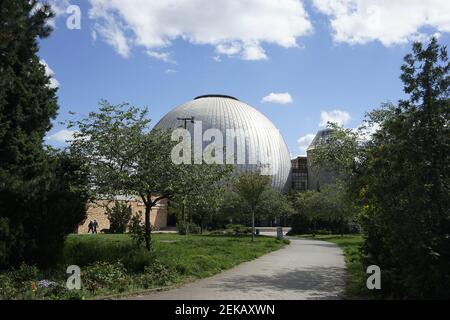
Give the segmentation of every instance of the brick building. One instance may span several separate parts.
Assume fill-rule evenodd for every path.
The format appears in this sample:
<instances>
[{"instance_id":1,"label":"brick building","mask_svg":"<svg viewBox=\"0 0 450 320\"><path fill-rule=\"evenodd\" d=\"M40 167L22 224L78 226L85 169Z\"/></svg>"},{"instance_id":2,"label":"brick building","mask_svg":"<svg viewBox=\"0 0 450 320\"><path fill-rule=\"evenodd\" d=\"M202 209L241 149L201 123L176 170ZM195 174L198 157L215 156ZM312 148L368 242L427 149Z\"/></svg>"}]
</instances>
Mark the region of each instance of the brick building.
<instances>
[{"instance_id":1,"label":"brick building","mask_svg":"<svg viewBox=\"0 0 450 320\"><path fill-rule=\"evenodd\" d=\"M90 221L97 220L99 226L97 230L99 232L109 229L110 225L106 212L106 206L114 206L114 201L103 200L96 203L91 203L88 205L87 218L79 225L76 233L80 234L84 234L88 232L88 225ZM162 200L152 209L150 218L152 227L158 230L163 229L167 227L167 200ZM128 203L131 207L134 215L138 212L142 217L142 221L144 221L145 207L143 202L132 198L127 198L119 197L114 200Z\"/></svg>"}]
</instances>

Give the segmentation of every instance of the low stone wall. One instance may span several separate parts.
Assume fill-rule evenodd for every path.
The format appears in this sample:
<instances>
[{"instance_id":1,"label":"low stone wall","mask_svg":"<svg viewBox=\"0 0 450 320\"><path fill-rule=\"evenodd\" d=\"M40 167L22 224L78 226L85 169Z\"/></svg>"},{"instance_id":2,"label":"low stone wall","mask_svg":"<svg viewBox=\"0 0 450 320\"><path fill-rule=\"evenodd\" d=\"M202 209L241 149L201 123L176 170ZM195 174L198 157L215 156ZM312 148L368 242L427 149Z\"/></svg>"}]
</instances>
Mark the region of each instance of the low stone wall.
<instances>
[{"instance_id":1,"label":"low stone wall","mask_svg":"<svg viewBox=\"0 0 450 320\"><path fill-rule=\"evenodd\" d=\"M109 229L110 223L106 214L106 210L105 206L114 206L114 201L109 201L104 200L97 203L99 204L92 203L88 204L87 217L85 221L78 226L77 233L82 234L88 233L88 226L90 221L97 220L98 225L97 232L101 233L101 230ZM152 208L150 221L153 228L157 229L163 229L167 227L167 200L161 200L158 205ZM140 213L143 222L144 220L145 207L143 203L139 201L134 200L132 201L125 201L132 207L133 215Z\"/></svg>"}]
</instances>

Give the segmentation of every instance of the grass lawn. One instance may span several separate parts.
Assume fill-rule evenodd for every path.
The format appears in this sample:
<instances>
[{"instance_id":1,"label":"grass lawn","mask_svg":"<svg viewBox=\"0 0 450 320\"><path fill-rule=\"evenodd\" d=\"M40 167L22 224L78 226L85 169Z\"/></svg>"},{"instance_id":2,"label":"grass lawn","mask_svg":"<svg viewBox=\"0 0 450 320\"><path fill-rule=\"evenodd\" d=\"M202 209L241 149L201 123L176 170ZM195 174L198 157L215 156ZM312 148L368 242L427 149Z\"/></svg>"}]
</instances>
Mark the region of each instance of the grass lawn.
<instances>
[{"instance_id":1,"label":"grass lawn","mask_svg":"<svg viewBox=\"0 0 450 320\"><path fill-rule=\"evenodd\" d=\"M313 237L310 235L301 235L298 237L304 238L321 240L334 243L340 246L344 252L347 271L347 280L345 294L346 299L372 299L374 298L366 286L366 280L368 275L366 274L363 266L360 248L363 243L363 239L362 235L345 235L342 237L339 235L317 235Z\"/></svg>"},{"instance_id":2,"label":"grass lawn","mask_svg":"<svg viewBox=\"0 0 450 320\"><path fill-rule=\"evenodd\" d=\"M0 273L0 288L4 289L0 294L0 299L87 299L115 294L131 293L156 288L166 288L178 285L194 279L210 276L285 246L289 241L279 241L272 237L258 236L253 243L250 236L201 235L153 234L153 251L151 255L143 248L136 248L127 234L114 235L99 234L97 235L71 235L67 238L62 259L60 266L52 270L40 270L27 266L14 271ZM78 265L81 269L82 290L69 290L64 287L68 276L65 272L68 265ZM51 286L45 283L40 287L43 279L53 282Z\"/></svg>"},{"instance_id":3,"label":"grass lawn","mask_svg":"<svg viewBox=\"0 0 450 320\"><path fill-rule=\"evenodd\" d=\"M84 266L97 261L113 262L117 260L122 260L127 268L132 269L139 272L145 266L147 257L150 262L156 260L165 266L175 269L179 274L199 278L209 276L242 263L256 258L271 251L279 249L286 244L271 237L256 237L254 244L249 237L198 235L156 234L152 234L153 246L153 255L148 255L144 248L138 252L134 249L130 238L127 234L117 235L98 234L100 235L72 235L67 238L64 254L64 260L66 264L73 264Z\"/></svg>"}]
</instances>

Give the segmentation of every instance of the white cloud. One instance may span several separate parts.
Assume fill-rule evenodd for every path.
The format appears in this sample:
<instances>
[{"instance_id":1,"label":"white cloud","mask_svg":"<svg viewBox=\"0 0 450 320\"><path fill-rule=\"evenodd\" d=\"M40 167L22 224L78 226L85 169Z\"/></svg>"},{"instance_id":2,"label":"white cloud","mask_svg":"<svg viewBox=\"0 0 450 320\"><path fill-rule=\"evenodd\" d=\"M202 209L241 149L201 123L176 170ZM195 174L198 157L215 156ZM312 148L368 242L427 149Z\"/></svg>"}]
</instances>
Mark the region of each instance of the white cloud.
<instances>
[{"instance_id":1,"label":"white cloud","mask_svg":"<svg viewBox=\"0 0 450 320\"><path fill-rule=\"evenodd\" d=\"M75 132L76 131L66 130L68 129L64 129L59 131L54 134L47 137L46 140L49 141L58 143L63 144L69 141L73 140Z\"/></svg>"},{"instance_id":2,"label":"white cloud","mask_svg":"<svg viewBox=\"0 0 450 320\"><path fill-rule=\"evenodd\" d=\"M250 45L246 47L245 48L242 55L242 59L251 61L260 60L267 60L268 58L266 54L264 49L260 46L256 44L254 45Z\"/></svg>"},{"instance_id":3,"label":"white cloud","mask_svg":"<svg viewBox=\"0 0 450 320\"><path fill-rule=\"evenodd\" d=\"M297 38L310 34L312 27L307 14L300 0L194 0L172 1L148 0L90 0L92 7L89 12L90 18L94 20L96 31L123 56L127 57L132 47L142 47L148 50L153 51L169 47L177 39L182 39L193 44L212 45L218 54L250 60L268 59L262 45L266 43L273 44L286 48L297 47Z\"/></svg>"},{"instance_id":4,"label":"white cloud","mask_svg":"<svg viewBox=\"0 0 450 320\"><path fill-rule=\"evenodd\" d=\"M369 123L364 123L364 124L353 130L357 131L360 130L360 136L363 141L367 141L372 139L372 135L381 129L381 125L379 123L367 124Z\"/></svg>"},{"instance_id":5,"label":"white cloud","mask_svg":"<svg viewBox=\"0 0 450 320\"><path fill-rule=\"evenodd\" d=\"M163 61L163 62L176 64L176 60L175 62L171 57L170 53L164 52L160 52L148 50L147 53L150 57Z\"/></svg>"},{"instance_id":6,"label":"white cloud","mask_svg":"<svg viewBox=\"0 0 450 320\"><path fill-rule=\"evenodd\" d=\"M50 76L50 83L49 87L53 89L56 88L58 88L60 84L58 80L54 78L54 74L55 75L53 71L45 61L46 60L41 59L40 62L45 68L45 73L49 78Z\"/></svg>"},{"instance_id":7,"label":"white cloud","mask_svg":"<svg viewBox=\"0 0 450 320\"><path fill-rule=\"evenodd\" d=\"M230 43L218 44L216 47L216 52L223 55L227 55L230 56L235 55L241 52L242 50L242 46L241 44L236 42L234 42Z\"/></svg>"},{"instance_id":8,"label":"white cloud","mask_svg":"<svg viewBox=\"0 0 450 320\"><path fill-rule=\"evenodd\" d=\"M326 127L328 123L328 122L333 123L335 123L342 126L343 125L347 124L351 119L351 117L349 113L345 111L339 110L334 110L330 111L321 111L321 121L319 125L321 127Z\"/></svg>"},{"instance_id":9,"label":"white cloud","mask_svg":"<svg viewBox=\"0 0 450 320\"><path fill-rule=\"evenodd\" d=\"M165 72L167 74L172 74L177 73L177 71L173 69L166 69Z\"/></svg>"},{"instance_id":10,"label":"white cloud","mask_svg":"<svg viewBox=\"0 0 450 320\"><path fill-rule=\"evenodd\" d=\"M91 35L92 41L95 42L96 42L97 38L97 32L94 30L92 30Z\"/></svg>"},{"instance_id":11,"label":"white cloud","mask_svg":"<svg viewBox=\"0 0 450 320\"><path fill-rule=\"evenodd\" d=\"M313 0L315 7L323 13L331 17L331 27L334 33L334 40L337 42L344 42L352 44L364 44L373 41L378 41L387 46L406 42L425 36L421 31L424 27L430 27L435 29L440 32L450 32L450 1L445 0L332 0Z\"/></svg>"},{"instance_id":12,"label":"white cloud","mask_svg":"<svg viewBox=\"0 0 450 320\"><path fill-rule=\"evenodd\" d=\"M302 156L306 155L306 151L309 146L313 140L315 136L315 134L307 134L307 135L300 137L297 142L300 150L300 155Z\"/></svg>"},{"instance_id":13,"label":"white cloud","mask_svg":"<svg viewBox=\"0 0 450 320\"><path fill-rule=\"evenodd\" d=\"M269 95L262 98L262 102L265 103L271 103L284 104L288 104L293 102L293 100L290 94L288 93L270 93Z\"/></svg>"},{"instance_id":14,"label":"white cloud","mask_svg":"<svg viewBox=\"0 0 450 320\"><path fill-rule=\"evenodd\" d=\"M99 33L109 45L110 44L115 49L118 54L125 58L129 57L131 51L128 40L123 30L124 28L119 21L118 23L113 16L109 16L105 14L102 20L102 23L95 23L94 26L96 34L96 39Z\"/></svg>"}]
</instances>

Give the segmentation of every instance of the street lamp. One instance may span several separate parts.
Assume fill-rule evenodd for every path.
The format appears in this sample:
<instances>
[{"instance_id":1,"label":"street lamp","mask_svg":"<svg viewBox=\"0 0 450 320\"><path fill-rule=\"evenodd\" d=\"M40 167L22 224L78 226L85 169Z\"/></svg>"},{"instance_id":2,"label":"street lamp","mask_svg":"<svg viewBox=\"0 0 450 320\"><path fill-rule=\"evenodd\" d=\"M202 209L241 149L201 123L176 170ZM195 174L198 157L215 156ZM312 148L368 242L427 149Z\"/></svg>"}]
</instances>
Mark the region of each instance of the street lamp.
<instances>
[{"instance_id":1,"label":"street lamp","mask_svg":"<svg viewBox=\"0 0 450 320\"><path fill-rule=\"evenodd\" d=\"M189 230L186 221L185 206L186 196L184 195L183 194L182 211L183 216L185 231L187 237ZM183 121L184 123L184 128L186 131L187 127L187 122L190 121L192 125L193 124L194 124L195 117L177 117L178 122L179 121Z\"/></svg>"},{"instance_id":2,"label":"street lamp","mask_svg":"<svg viewBox=\"0 0 450 320\"><path fill-rule=\"evenodd\" d=\"M183 121L184 123L184 129L187 129L187 122L190 121L193 125L194 123L195 117L178 117L177 120L179 121Z\"/></svg>"}]
</instances>

